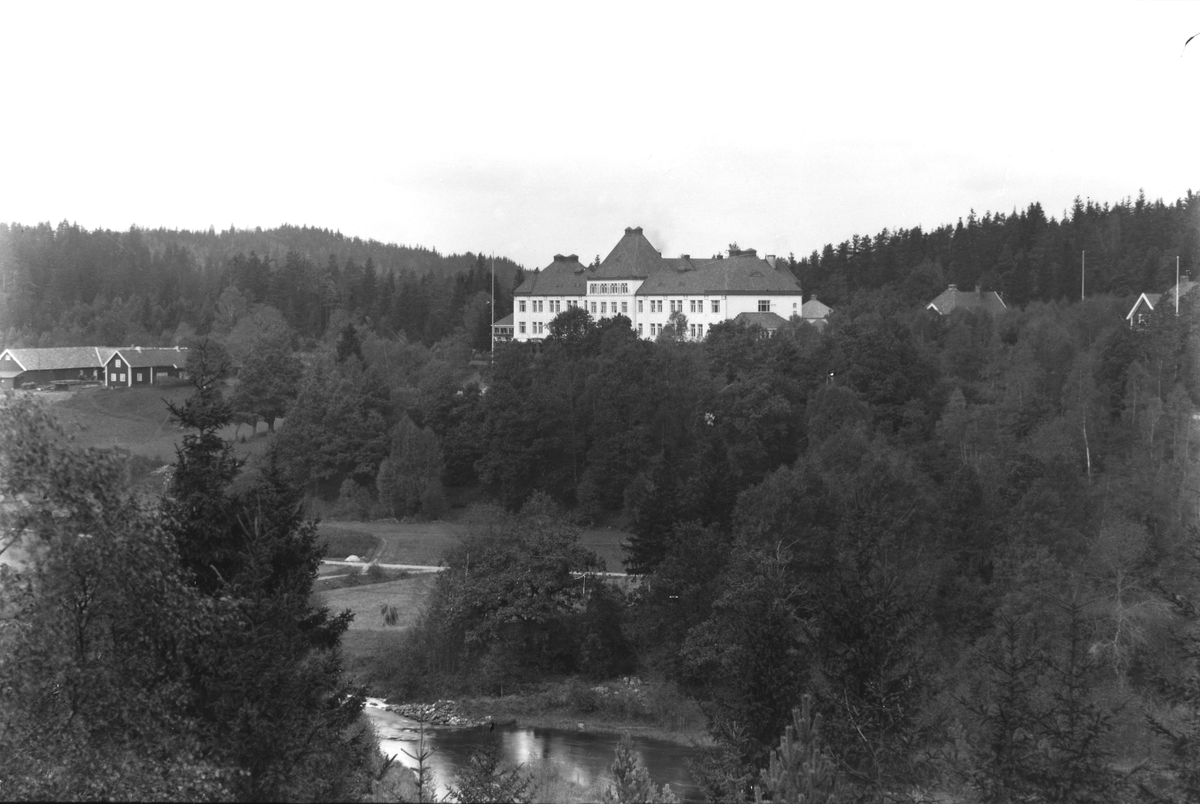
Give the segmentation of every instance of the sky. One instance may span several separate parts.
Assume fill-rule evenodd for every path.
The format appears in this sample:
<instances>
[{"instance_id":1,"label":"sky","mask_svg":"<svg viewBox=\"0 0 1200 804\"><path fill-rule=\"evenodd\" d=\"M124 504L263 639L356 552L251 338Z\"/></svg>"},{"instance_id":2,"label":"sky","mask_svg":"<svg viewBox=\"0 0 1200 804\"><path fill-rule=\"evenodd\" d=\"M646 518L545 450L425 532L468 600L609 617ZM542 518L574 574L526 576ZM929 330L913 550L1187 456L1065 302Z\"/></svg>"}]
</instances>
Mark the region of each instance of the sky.
<instances>
[{"instance_id":1,"label":"sky","mask_svg":"<svg viewBox=\"0 0 1200 804\"><path fill-rule=\"evenodd\" d=\"M1047 214L1060 217L1076 196L1112 204L1140 193L1169 203L1200 187L1200 37L1200 2L983 3L434 3L18 3L0 10L0 221L28 224L69 220L89 229L315 226L404 245L506 256L529 268L546 266L557 253L604 257L628 226L640 226L665 256L716 254L734 242L766 254L803 256L856 234L952 224L973 210L1009 213L1040 201Z\"/></svg>"}]
</instances>

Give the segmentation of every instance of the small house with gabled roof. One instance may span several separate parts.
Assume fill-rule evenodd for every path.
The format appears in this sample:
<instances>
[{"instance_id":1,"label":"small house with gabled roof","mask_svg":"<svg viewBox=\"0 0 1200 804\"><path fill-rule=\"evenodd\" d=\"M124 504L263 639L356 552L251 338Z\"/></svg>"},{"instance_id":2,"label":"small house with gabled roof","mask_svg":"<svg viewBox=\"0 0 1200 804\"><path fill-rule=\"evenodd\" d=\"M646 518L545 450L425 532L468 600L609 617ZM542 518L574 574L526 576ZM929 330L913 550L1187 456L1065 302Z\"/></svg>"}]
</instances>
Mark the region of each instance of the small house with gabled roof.
<instances>
[{"instance_id":1,"label":"small house with gabled roof","mask_svg":"<svg viewBox=\"0 0 1200 804\"><path fill-rule=\"evenodd\" d=\"M950 284L948 288L925 307L941 315L948 315L955 310L972 310L981 311L991 314L997 314L1005 312L1008 308L997 291L982 291L978 284L974 292L958 290L956 284Z\"/></svg>"},{"instance_id":2,"label":"small house with gabled roof","mask_svg":"<svg viewBox=\"0 0 1200 804\"><path fill-rule=\"evenodd\" d=\"M1189 277L1185 277L1177 286L1173 285L1162 293L1141 293L1126 317L1131 327L1145 326L1156 309L1169 309L1173 310L1176 305L1176 290L1181 300L1190 294L1200 283L1192 281Z\"/></svg>"}]
</instances>

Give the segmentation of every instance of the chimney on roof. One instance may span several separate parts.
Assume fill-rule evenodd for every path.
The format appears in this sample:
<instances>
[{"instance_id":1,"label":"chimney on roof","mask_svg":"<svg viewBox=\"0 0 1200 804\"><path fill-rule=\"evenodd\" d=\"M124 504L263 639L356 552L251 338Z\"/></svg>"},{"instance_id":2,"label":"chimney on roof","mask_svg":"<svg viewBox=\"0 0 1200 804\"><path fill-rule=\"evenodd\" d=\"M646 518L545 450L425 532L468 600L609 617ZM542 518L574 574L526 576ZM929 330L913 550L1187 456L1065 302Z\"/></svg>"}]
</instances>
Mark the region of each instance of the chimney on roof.
<instances>
[{"instance_id":1,"label":"chimney on roof","mask_svg":"<svg viewBox=\"0 0 1200 804\"><path fill-rule=\"evenodd\" d=\"M562 254L555 254L553 258L553 262L563 262L566 260Z\"/></svg>"},{"instance_id":2,"label":"chimney on roof","mask_svg":"<svg viewBox=\"0 0 1200 804\"><path fill-rule=\"evenodd\" d=\"M773 270L776 266L777 259L776 255L766 255L765 260L770 266Z\"/></svg>"},{"instance_id":3,"label":"chimney on roof","mask_svg":"<svg viewBox=\"0 0 1200 804\"><path fill-rule=\"evenodd\" d=\"M952 291L957 291L957 287L955 283L950 283L948 289Z\"/></svg>"},{"instance_id":4,"label":"chimney on roof","mask_svg":"<svg viewBox=\"0 0 1200 804\"><path fill-rule=\"evenodd\" d=\"M571 254L566 256L566 262L578 262L578 254Z\"/></svg>"}]
</instances>

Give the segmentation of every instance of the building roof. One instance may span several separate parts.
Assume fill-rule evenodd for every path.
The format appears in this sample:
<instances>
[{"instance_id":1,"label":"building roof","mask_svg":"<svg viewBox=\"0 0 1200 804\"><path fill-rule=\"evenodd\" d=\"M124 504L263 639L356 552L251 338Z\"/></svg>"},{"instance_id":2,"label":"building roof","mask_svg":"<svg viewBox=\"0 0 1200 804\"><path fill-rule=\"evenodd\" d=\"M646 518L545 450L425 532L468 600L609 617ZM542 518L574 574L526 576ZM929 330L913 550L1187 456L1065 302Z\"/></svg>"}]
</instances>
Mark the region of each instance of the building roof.
<instances>
[{"instance_id":1,"label":"building roof","mask_svg":"<svg viewBox=\"0 0 1200 804\"><path fill-rule=\"evenodd\" d=\"M514 314L511 313L493 323L493 327L510 327L514 326Z\"/></svg>"},{"instance_id":2,"label":"building roof","mask_svg":"<svg viewBox=\"0 0 1200 804\"><path fill-rule=\"evenodd\" d=\"M186 361L188 351L186 347L159 348L155 347L121 347L113 351L113 355L119 355L133 368L146 367L172 366L177 368L182 367Z\"/></svg>"},{"instance_id":3,"label":"building roof","mask_svg":"<svg viewBox=\"0 0 1200 804\"><path fill-rule=\"evenodd\" d=\"M758 326L765 330L773 331L778 329L788 322L776 313L766 312L744 312L735 317L735 321L741 322L751 326Z\"/></svg>"},{"instance_id":4,"label":"building roof","mask_svg":"<svg viewBox=\"0 0 1200 804\"><path fill-rule=\"evenodd\" d=\"M25 371L70 369L79 368L98 368L103 366L115 351L113 347L79 346L75 347L31 348L11 348L4 351Z\"/></svg>"},{"instance_id":5,"label":"building roof","mask_svg":"<svg viewBox=\"0 0 1200 804\"><path fill-rule=\"evenodd\" d=\"M593 275L596 279L643 279L665 268L661 253L654 248L643 234L641 227L627 227L623 237L601 263Z\"/></svg>"},{"instance_id":6,"label":"building roof","mask_svg":"<svg viewBox=\"0 0 1200 804\"><path fill-rule=\"evenodd\" d=\"M800 284L783 263L774 268L764 260L758 258L752 249L727 259L698 262L687 259L673 260L673 266L649 276L638 289L637 295L688 295L742 293L801 293Z\"/></svg>"},{"instance_id":7,"label":"building roof","mask_svg":"<svg viewBox=\"0 0 1200 804\"><path fill-rule=\"evenodd\" d=\"M814 295L808 301L804 302L801 308L801 315L804 319L815 320L824 320L833 309L819 301Z\"/></svg>"},{"instance_id":8,"label":"building roof","mask_svg":"<svg viewBox=\"0 0 1200 804\"><path fill-rule=\"evenodd\" d=\"M567 296L581 296L585 294L587 278L591 275L587 268L579 262L577 255L572 254L567 256L555 255L554 260L545 268L527 276L520 286L514 291L514 295Z\"/></svg>"},{"instance_id":9,"label":"building roof","mask_svg":"<svg viewBox=\"0 0 1200 804\"><path fill-rule=\"evenodd\" d=\"M969 310L980 310L994 314L1004 312L1008 308L996 291L982 291L978 286L974 292L957 290L956 285L952 284L928 305L926 309L932 309L943 315L947 315L954 310L962 309Z\"/></svg>"}]
</instances>

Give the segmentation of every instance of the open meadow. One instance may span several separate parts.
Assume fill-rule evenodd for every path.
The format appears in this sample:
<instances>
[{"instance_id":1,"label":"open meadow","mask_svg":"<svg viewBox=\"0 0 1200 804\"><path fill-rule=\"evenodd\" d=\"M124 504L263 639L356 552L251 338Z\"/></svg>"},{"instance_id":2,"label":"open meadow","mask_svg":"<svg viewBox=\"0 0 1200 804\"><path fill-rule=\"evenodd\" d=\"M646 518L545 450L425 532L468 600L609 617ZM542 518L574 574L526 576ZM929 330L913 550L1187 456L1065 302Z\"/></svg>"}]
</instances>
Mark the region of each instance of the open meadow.
<instances>
[{"instance_id":1,"label":"open meadow","mask_svg":"<svg viewBox=\"0 0 1200 804\"><path fill-rule=\"evenodd\" d=\"M119 389L96 387L70 391L27 392L48 404L66 430L81 447L122 448L135 455L163 463L173 463L175 450L186 433L171 421L166 402L181 403L193 392L190 385L161 385ZM266 425L259 424L257 437L253 437L250 428L229 426L221 432L222 437L233 442L235 454L245 459L265 450L269 442Z\"/></svg>"}]
</instances>

